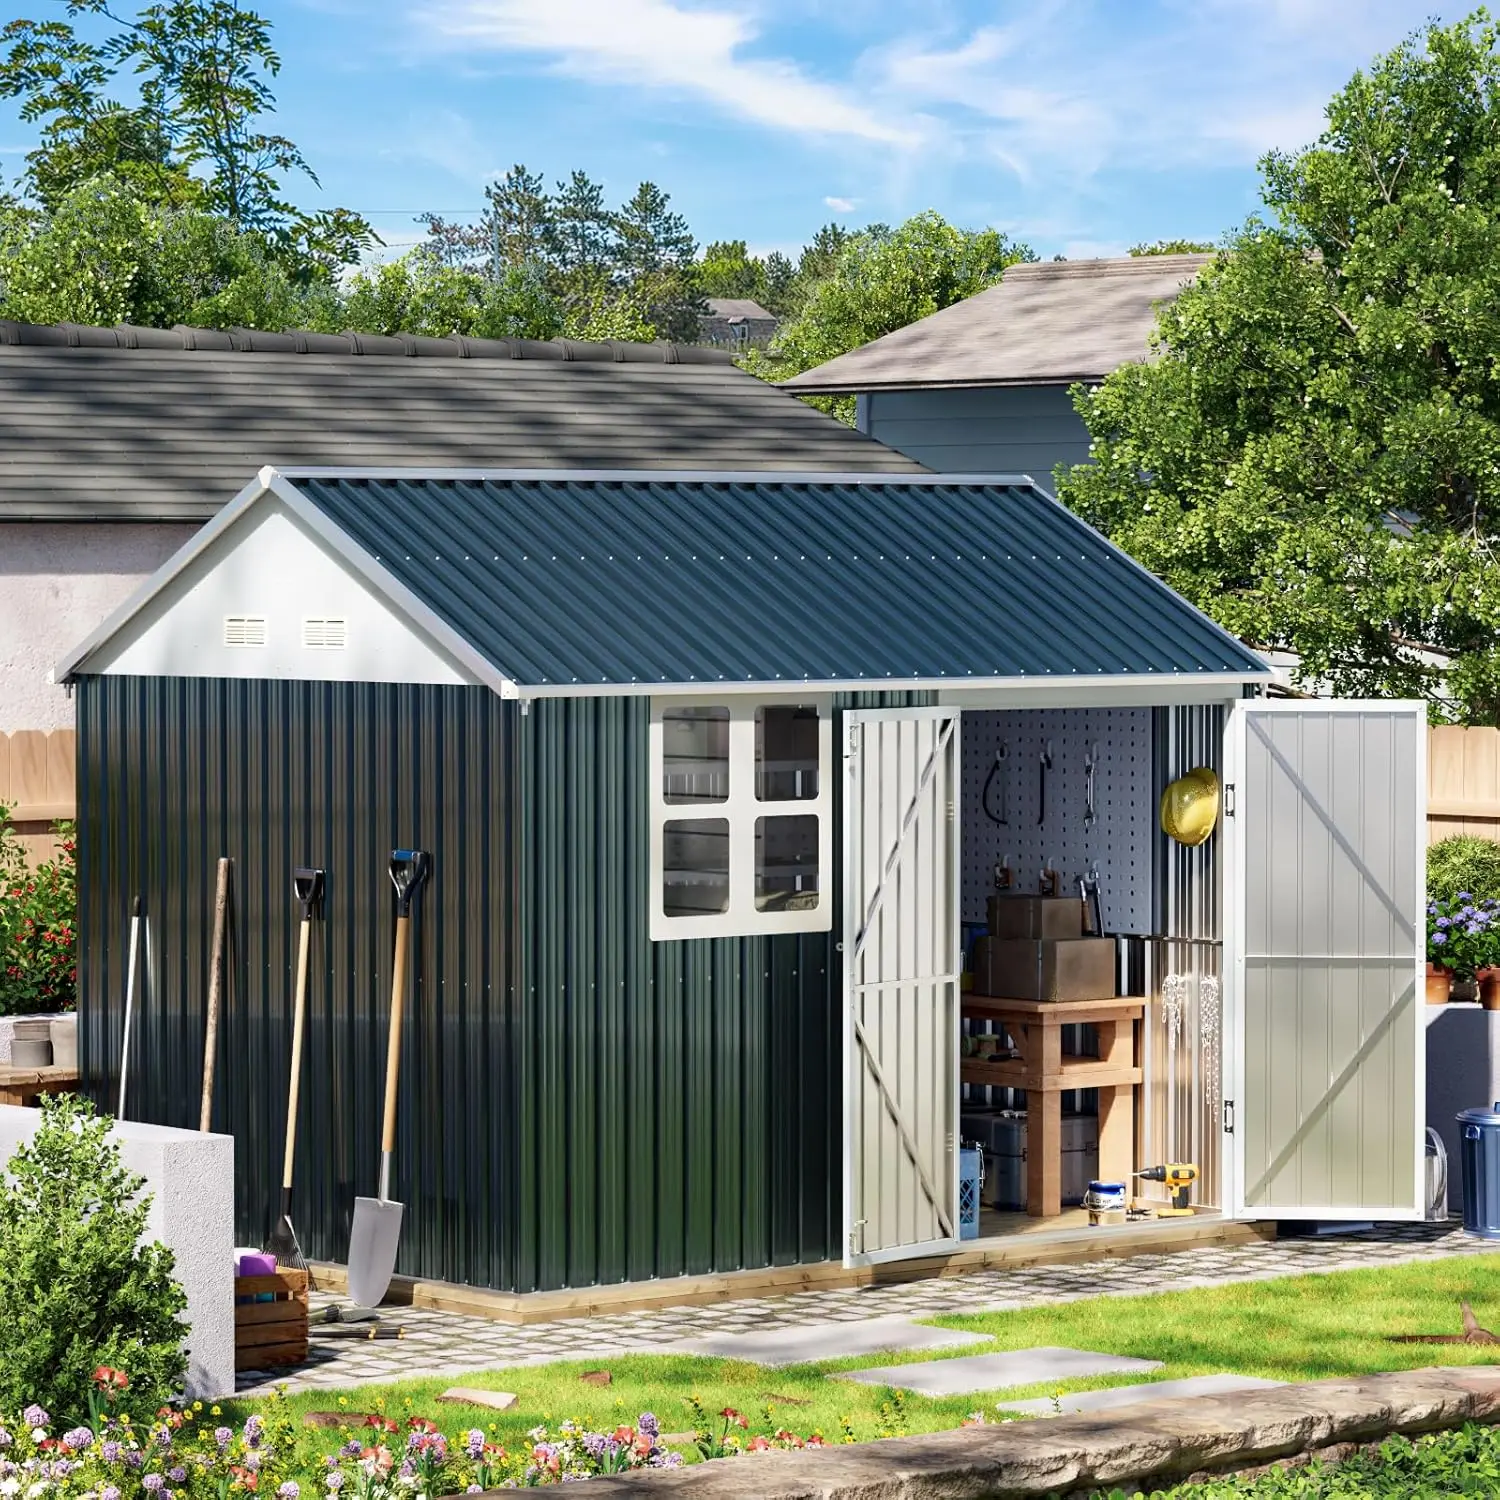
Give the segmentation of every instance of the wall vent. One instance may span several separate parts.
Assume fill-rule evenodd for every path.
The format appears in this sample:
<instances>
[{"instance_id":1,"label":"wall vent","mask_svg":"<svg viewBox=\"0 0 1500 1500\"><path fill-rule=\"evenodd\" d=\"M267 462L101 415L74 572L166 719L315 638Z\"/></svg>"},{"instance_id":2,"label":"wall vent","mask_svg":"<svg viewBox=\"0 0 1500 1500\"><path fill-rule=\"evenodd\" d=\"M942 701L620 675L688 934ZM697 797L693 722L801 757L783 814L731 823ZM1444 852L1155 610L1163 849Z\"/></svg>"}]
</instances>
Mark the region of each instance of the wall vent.
<instances>
[{"instance_id":1,"label":"wall vent","mask_svg":"<svg viewBox=\"0 0 1500 1500\"><path fill-rule=\"evenodd\" d=\"M344 649L347 643L347 620L341 617L304 618L302 628L302 642L304 647L311 649Z\"/></svg>"},{"instance_id":2,"label":"wall vent","mask_svg":"<svg viewBox=\"0 0 1500 1500\"><path fill-rule=\"evenodd\" d=\"M267 640L267 624L265 616L225 616L223 627L223 642L226 647L265 647Z\"/></svg>"}]
</instances>

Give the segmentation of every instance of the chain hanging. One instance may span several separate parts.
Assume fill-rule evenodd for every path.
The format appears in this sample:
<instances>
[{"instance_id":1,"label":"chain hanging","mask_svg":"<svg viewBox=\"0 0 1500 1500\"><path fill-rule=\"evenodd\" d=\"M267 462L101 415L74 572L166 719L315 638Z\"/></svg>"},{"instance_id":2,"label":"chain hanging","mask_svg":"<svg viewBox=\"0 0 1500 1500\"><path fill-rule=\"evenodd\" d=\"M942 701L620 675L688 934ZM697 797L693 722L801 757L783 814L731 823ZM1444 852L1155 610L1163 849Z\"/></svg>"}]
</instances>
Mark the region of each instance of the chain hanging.
<instances>
[{"instance_id":1,"label":"chain hanging","mask_svg":"<svg viewBox=\"0 0 1500 1500\"><path fill-rule=\"evenodd\" d=\"M1216 1118L1219 1106L1221 1083L1220 1057L1221 1017L1221 981L1216 975L1203 975L1199 985L1200 1029L1205 1100L1210 1118Z\"/></svg>"}]
</instances>

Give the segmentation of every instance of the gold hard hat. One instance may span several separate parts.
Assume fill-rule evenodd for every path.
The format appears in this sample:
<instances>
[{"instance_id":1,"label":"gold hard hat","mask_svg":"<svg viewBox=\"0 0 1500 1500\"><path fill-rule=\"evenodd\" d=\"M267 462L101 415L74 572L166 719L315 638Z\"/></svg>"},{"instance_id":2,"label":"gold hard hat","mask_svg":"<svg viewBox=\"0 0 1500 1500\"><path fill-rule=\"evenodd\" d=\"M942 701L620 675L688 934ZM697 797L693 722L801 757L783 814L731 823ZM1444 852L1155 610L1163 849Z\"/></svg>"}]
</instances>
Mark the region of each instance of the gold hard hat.
<instances>
[{"instance_id":1,"label":"gold hard hat","mask_svg":"<svg viewBox=\"0 0 1500 1500\"><path fill-rule=\"evenodd\" d=\"M1179 842L1190 847L1201 845L1213 832L1218 816L1220 800L1220 784L1215 772L1207 767L1197 767L1170 783L1163 792L1160 804L1160 821L1163 831Z\"/></svg>"}]
</instances>

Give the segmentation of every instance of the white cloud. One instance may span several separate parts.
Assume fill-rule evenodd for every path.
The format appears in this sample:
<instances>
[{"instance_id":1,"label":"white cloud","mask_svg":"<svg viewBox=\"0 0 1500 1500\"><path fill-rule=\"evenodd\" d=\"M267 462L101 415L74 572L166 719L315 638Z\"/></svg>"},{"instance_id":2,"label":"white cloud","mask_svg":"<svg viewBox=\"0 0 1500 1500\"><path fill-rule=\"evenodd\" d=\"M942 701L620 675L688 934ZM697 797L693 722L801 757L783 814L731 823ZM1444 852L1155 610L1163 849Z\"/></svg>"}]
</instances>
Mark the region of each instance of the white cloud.
<instances>
[{"instance_id":1,"label":"white cloud","mask_svg":"<svg viewBox=\"0 0 1500 1500\"><path fill-rule=\"evenodd\" d=\"M827 207L838 213L851 213L855 209L856 200L847 197L831 196L825 196L822 201Z\"/></svg>"},{"instance_id":2,"label":"white cloud","mask_svg":"<svg viewBox=\"0 0 1500 1500\"><path fill-rule=\"evenodd\" d=\"M433 0L420 11L420 19L450 47L539 54L551 59L558 72L589 81L650 87L705 98L724 112L775 129L899 146L915 145L920 135L915 126L863 105L847 88L814 78L788 58L746 54L759 37L759 27L748 13L728 9L692 8L666 0Z\"/></svg>"}]
</instances>

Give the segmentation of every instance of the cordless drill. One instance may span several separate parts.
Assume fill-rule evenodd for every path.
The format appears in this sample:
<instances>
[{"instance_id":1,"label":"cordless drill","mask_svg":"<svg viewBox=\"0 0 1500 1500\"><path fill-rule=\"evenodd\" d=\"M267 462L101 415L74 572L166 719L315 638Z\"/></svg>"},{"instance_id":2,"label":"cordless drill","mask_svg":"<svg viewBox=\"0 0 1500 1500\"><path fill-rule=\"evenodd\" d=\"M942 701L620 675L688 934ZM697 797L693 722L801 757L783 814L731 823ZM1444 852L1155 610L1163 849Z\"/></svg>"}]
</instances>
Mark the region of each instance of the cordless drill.
<instances>
[{"instance_id":1,"label":"cordless drill","mask_svg":"<svg viewBox=\"0 0 1500 1500\"><path fill-rule=\"evenodd\" d=\"M1189 1163L1169 1163L1145 1169L1133 1175L1142 1179L1166 1184L1170 1194L1170 1206L1157 1208L1158 1217L1191 1215L1193 1211L1189 1204L1191 1185L1199 1175L1196 1165Z\"/></svg>"}]
</instances>

